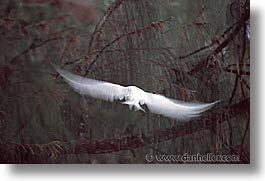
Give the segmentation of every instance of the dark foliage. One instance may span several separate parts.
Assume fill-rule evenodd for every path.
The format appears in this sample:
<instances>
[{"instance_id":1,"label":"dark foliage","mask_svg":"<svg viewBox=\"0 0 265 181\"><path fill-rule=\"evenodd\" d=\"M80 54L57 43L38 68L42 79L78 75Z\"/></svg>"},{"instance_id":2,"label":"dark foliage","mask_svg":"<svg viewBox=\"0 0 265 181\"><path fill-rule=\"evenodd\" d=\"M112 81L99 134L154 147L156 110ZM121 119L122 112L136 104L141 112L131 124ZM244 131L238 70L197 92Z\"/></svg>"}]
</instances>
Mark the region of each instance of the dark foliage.
<instances>
[{"instance_id":1,"label":"dark foliage","mask_svg":"<svg viewBox=\"0 0 265 181\"><path fill-rule=\"evenodd\" d=\"M250 97L250 20L249 0L220 1L204 0L200 1L190 0L107 0L98 1L71 0L1 0L0 7L0 163L147 163L144 156L149 153L158 154L207 154L240 155L240 163L250 163L249 125L250 121L249 101ZM58 76L52 67L51 63L59 65L65 69L80 75L125 85L136 85L147 91L159 93L177 99L188 101L196 100L204 102L223 100L217 106L198 119L182 122L147 113L133 112L118 103L110 103L78 95Z\"/></svg>"}]
</instances>

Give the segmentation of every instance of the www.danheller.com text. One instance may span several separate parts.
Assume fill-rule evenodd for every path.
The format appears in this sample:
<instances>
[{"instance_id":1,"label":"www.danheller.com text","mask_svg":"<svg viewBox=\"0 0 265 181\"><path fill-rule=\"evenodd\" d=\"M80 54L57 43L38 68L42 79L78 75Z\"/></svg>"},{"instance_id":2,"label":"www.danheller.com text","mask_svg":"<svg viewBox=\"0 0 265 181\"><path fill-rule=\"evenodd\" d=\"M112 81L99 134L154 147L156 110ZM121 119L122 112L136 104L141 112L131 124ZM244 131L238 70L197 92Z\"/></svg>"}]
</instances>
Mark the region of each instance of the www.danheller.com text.
<instances>
[{"instance_id":1,"label":"www.danheller.com text","mask_svg":"<svg viewBox=\"0 0 265 181\"><path fill-rule=\"evenodd\" d=\"M209 162L221 162L225 163L230 162L240 162L240 156L238 155L229 155L215 154L211 153L203 154L198 153L196 154L192 154L184 153L183 155L165 154L153 154L149 153L151 154L146 154L145 159L148 162L192 162Z\"/></svg>"}]
</instances>

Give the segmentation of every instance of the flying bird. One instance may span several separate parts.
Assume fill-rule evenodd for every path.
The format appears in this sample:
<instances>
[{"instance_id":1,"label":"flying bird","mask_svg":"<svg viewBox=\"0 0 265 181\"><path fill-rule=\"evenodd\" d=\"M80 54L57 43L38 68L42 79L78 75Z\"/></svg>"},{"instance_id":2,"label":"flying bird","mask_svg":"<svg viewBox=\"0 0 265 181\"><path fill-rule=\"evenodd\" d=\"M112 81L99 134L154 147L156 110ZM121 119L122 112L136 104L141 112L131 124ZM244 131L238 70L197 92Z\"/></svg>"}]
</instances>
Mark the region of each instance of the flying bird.
<instances>
[{"instance_id":1,"label":"flying bird","mask_svg":"<svg viewBox=\"0 0 265 181\"><path fill-rule=\"evenodd\" d=\"M201 113L209 109L220 101L216 101L211 103L197 103L185 102L165 97L163 95L146 92L143 90L135 86L123 86L116 84L108 82L96 80L76 75L67 71L54 66L56 70L75 91L82 95L87 95L99 99L112 102L116 100L121 101L122 104L128 105L130 109L134 109L136 111L140 110L141 111L146 112L142 106L145 105L151 113L161 115L173 119L185 120L191 118L200 116Z\"/></svg>"}]
</instances>

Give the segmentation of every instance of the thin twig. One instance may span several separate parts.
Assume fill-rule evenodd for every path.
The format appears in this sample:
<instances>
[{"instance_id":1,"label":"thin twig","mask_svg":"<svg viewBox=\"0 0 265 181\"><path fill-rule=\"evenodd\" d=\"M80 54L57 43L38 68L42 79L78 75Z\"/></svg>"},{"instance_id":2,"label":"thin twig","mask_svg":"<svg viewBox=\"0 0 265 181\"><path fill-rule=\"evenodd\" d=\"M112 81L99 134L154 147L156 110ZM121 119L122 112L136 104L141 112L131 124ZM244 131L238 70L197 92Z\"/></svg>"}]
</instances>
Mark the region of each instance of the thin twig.
<instances>
[{"instance_id":1,"label":"thin twig","mask_svg":"<svg viewBox=\"0 0 265 181\"><path fill-rule=\"evenodd\" d=\"M127 33L125 33L117 37L109 43L102 48L99 52L97 52L96 56L91 62L88 67L86 71L85 76L89 73L89 71L91 68L95 63L103 52L109 47L113 44L118 41L124 37L126 37L132 35L138 35L145 32L145 31L150 30L156 30L163 27L164 23L167 21L172 19L172 17L169 18L164 20L160 20L156 22L154 22L149 25L137 30Z\"/></svg>"},{"instance_id":2,"label":"thin twig","mask_svg":"<svg viewBox=\"0 0 265 181\"><path fill-rule=\"evenodd\" d=\"M65 143L60 145L69 145L67 146L62 146L61 154L98 154L120 152L118 151L129 150L139 148L147 145L152 144L158 143L164 141L171 140L203 130L212 130L212 128L216 126L216 121L220 124L226 120L224 119L218 119L218 115L223 114L229 113L230 117L234 117L238 115L245 114L249 114L249 98L242 101L233 105L228 108L212 111L212 113L206 117L201 119L183 123L183 124L164 129L165 130L160 130L152 135L146 135L142 133L140 134L134 134L122 136L119 138L109 138L102 140L91 140L86 143L79 143L75 144L71 143ZM25 152L21 148L21 153Z\"/></svg>"},{"instance_id":3,"label":"thin twig","mask_svg":"<svg viewBox=\"0 0 265 181\"><path fill-rule=\"evenodd\" d=\"M32 50L33 50L42 46L52 41L59 40L63 38L60 36L56 37L54 37L44 40L39 43L38 44L36 39L30 44L28 48L23 51L18 55L11 59L10 62L12 64L17 64L19 60L19 57L24 55L31 51Z\"/></svg>"}]
</instances>

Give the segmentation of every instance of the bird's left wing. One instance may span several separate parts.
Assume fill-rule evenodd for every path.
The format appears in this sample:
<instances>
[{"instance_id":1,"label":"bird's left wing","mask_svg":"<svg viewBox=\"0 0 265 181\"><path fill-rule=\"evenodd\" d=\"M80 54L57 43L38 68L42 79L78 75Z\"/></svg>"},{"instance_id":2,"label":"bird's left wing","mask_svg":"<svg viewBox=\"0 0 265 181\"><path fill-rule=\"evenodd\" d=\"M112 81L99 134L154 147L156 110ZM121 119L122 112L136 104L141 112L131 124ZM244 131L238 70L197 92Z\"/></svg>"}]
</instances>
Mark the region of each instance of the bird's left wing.
<instances>
[{"instance_id":1,"label":"bird's left wing","mask_svg":"<svg viewBox=\"0 0 265 181\"><path fill-rule=\"evenodd\" d=\"M79 93L83 95L88 95L92 97L108 101L113 101L119 99L123 99L127 92L127 88L126 87L111 83L87 78L73 74L65 70L63 70L55 66L54 66L57 72L65 79L68 84L72 87Z\"/></svg>"},{"instance_id":2,"label":"bird's left wing","mask_svg":"<svg viewBox=\"0 0 265 181\"><path fill-rule=\"evenodd\" d=\"M209 109L215 105L218 101L211 103L189 103L168 98L162 95L149 93L146 93L147 97L146 95L145 103L150 111L150 112L174 119L178 119L183 120L188 119L193 117L197 117L203 112Z\"/></svg>"}]
</instances>

